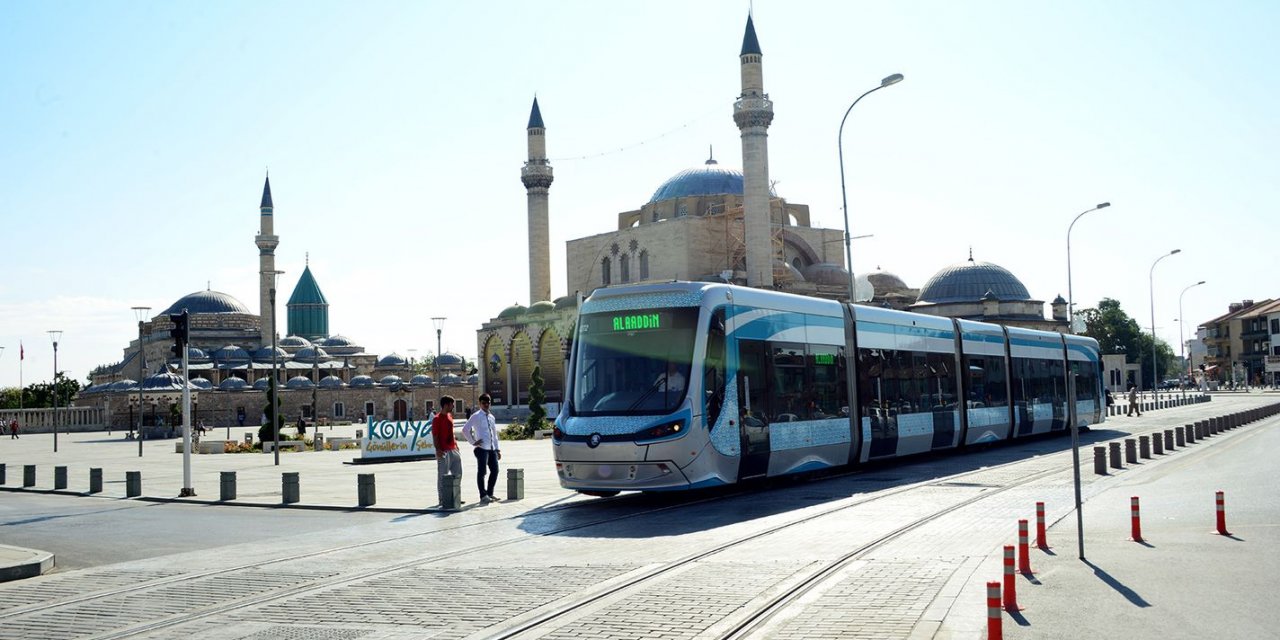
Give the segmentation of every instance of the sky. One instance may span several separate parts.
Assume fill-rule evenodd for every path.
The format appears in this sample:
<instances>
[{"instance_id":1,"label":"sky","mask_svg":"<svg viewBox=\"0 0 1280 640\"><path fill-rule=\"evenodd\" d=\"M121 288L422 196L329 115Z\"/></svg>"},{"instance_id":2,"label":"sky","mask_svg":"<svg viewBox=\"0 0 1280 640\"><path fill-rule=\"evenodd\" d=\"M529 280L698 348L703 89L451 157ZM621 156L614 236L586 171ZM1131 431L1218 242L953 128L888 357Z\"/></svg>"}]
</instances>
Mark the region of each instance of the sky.
<instances>
[{"instance_id":1,"label":"sky","mask_svg":"<svg viewBox=\"0 0 1280 640\"><path fill-rule=\"evenodd\" d=\"M528 304L526 194L520 179L531 100L539 98L555 180L550 190L552 296L566 295L565 241L616 229L616 213L638 209L665 179L714 155L722 166L741 169L741 146L731 107L740 90L738 57L748 10L753 11L775 118L769 130L770 176L782 198L809 206L815 227L843 228L836 131L850 102L894 72L906 79L858 103L844 128L844 155L852 235L855 271L888 270L917 288L943 267L972 257L1010 269L1038 300L1067 295L1067 229L1077 214L1105 201L1113 205L1080 218L1071 234L1072 284L1078 309L1108 297L1178 350L1180 297L1188 329L1226 312L1229 302L1275 297L1278 120L1279 4L1271 2L1107 1L716 1L396 2L76 2L17 0L0 4L0 247L0 386L17 386L21 369L24 384L50 380L54 366L48 330L62 330L57 367L83 382L92 367L118 362L137 328L133 305L159 312L183 295L208 288L232 295L258 312L257 232L263 176L270 169L281 279L278 318L307 260L330 305L330 328L378 354L436 352L432 316L444 316L443 349L474 358L479 326L511 303Z\"/></svg>"}]
</instances>

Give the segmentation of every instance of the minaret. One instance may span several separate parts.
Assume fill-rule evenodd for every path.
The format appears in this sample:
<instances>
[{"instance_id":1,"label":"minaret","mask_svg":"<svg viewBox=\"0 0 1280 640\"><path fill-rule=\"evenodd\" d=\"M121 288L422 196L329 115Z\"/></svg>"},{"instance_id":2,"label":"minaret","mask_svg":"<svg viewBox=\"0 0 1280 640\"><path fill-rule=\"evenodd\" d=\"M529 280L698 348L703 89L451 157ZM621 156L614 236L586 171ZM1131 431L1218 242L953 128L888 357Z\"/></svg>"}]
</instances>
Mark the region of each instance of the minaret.
<instances>
[{"instance_id":1,"label":"minaret","mask_svg":"<svg viewBox=\"0 0 1280 640\"><path fill-rule=\"evenodd\" d=\"M550 299L549 216L549 187L553 180L553 173L546 156L545 129L537 101L535 96L527 129L528 160L522 169L522 181L527 190L529 266L529 304Z\"/></svg>"},{"instance_id":2,"label":"minaret","mask_svg":"<svg viewBox=\"0 0 1280 640\"><path fill-rule=\"evenodd\" d=\"M268 175L265 182L260 208L260 230L254 241L260 251L260 307L261 345L270 345L276 329L272 322L270 291L274 284L274 273L275 269L274 252L279 242L278 238L274 233L272 199Z\"/></svg>"},{"instance_id":3,"label":"minaret","mask_svg":"<svg viewBox=\"0 0 1280 640\"><path fill-rule=\"evenodd\" d=\"M734 119L741 132L743 160L744 192L745 260L748 287L773 287L773 266L767 140L767 130L773 118L772 103L763 89L762 66L762 55L751 16L749 14L740 56L742 92L734 106Z\"/></svg>"}]
</instances>

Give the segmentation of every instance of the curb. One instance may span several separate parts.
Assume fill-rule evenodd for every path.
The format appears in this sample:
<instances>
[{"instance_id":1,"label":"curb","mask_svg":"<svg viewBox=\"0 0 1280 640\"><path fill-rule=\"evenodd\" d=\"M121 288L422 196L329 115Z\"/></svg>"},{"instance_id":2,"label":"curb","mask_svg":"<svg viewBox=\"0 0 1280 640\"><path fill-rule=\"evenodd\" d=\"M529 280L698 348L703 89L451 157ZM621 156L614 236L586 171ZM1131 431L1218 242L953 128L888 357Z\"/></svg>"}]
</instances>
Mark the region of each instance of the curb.
<instances>
[{"instance_id":1,"label":"curb","mask_svg":"<svg viewBox=\"0 0 1280 640\"><path fill-rule=\"evenodd\" d=\"M133 498L100 494L91 494L81 491L42 489L29 487L25 488L0 486L0 491L16 493L28 493L48 495L61 495L79 497L95 497L116 500L133 500L156 503L171 503L204 506L223 506L240 507L348 512L392 513L405 514L447 514L458 513L467 509L454 510L435 508L427 508L417 509L397 507L322 505L294 503L274 503L208 500L203 500L177 497L171 498L148 496L141 496Z\"/></svg>"},{"instance_id":2,"label":"curb","mask_svg":"<svg viewBox=\"0 0 1280 640\"><path fill-rule=\"evenodd\" d=\"M12 556L17 557L26 557L13 564L0 567L0 582L23 579L41 575L52 569L56 564L55 556L51 552L5 545L0 545L0 557Z\"/></svg>"}]
</instances>

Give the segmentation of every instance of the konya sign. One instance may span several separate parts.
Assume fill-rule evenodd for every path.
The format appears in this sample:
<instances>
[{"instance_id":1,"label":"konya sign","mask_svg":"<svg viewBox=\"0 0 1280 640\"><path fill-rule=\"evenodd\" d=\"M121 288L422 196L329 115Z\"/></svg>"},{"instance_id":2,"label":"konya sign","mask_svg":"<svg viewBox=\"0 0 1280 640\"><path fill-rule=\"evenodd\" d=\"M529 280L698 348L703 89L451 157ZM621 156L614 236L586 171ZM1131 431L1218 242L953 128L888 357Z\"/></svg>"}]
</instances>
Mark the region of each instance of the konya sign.
<instances>
[{"instance_id":1,"label":"konya sign","mask_svg":"<svg viewBox=\"0 0 1280 640\"><path fill-rule=\"evenodd\" d=\"M434 457L435 452L432 438L430 421L398 421L376 420L371 417L367 421L367 435L362 441L362 458L395 457Z\"/></svg>"}]
</instances>

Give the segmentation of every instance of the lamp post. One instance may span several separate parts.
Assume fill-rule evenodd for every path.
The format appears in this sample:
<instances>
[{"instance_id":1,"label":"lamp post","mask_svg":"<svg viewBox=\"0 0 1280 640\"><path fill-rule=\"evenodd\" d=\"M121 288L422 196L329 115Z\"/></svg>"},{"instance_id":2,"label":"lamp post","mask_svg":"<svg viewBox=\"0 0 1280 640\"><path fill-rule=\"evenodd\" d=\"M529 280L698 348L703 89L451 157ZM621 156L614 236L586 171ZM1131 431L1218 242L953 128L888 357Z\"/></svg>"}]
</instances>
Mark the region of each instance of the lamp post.
<instances>
[{"instance_id":1,"label":"lamp post","mask_svg":"<svg viewBox=\"0 0 1280 640\"><path fill-rule=\"evenodd\" d=\"M848 116L854 106L862 99L874 92L902 81L905 77L898 72L883 79L879 86L867 91L853 101L842 118L838 135L838 147L840 167L842 198L842 208L844 216L846 256L849 275L849 288L850 304L856 302L856 285L851 253L851 239L847 201L847 195L842 145L843 135L843 129Z\"/></svg>"},{"instance_id":2,"label":"lamp post","mask_svg":"<svg viewBox=\"0 0 1280 640\"><path fill-rule=\"evenodd\" d=\"M1180 249L1175 249L1161 256L1154 261L1149 271L1149 291L1151 311L1152 343L1152 363L1153 379L1152 378L1154 400L1158 405L1159 397L1158 390L1159 384L1157 364L1157 358L1154 301L1154 291L1153 276L1155 266L1163 259L1176 254L1180 253Z\"/></svg>"},{"instance_id":3,"label":"lamp post","mask_svg":"<svg viewBox=\"0 0 1280 640\"><path fill-rule=\"evenodd\" d=\"M1072 283L1071 250L1071 232L1076 222L1083 216L1088 213L1102 209L1110 206L1110 202L1103 202L1088 210L1082 212L1073 219L1069 226L1067 236L1067 264L1068 286L1068 332L1074 333L1074 306Z\"/></svg>"},{"instance_id":4,"label":"lamp post","mask_svg":"<svg viewBox=\"0 0 1280 640\"><path fill-rule=\"evenodd\" d=\"M53 447L55 454L58 450L58 375L57 358L58 342L63 332L59 330L51 330L47 332L50 336L54 354L53 401L54 399L53 426L54 438L53 443Z\"/></svg>"},{"instance_id":5,"label":"lamp post","mask_svg":"<svg viewBox=\"0 0 1280 640\"><path fill-rule=\"evenodd\" d=\"M272 371L271 383L269 387L271 412L269 418L272 422L271 427L273 438L274 465L279 467L279 428L280 422L278 396L278 364L276 318L276 289L279 277L285 271L279 270L265 272L272 276L272 285L269 291L269 298L272 333L271 337Z\"/></svg>"},{"instance_id":6,"label":"lamp post","mask_svg":"<svg viewBox=\"0 0 1280 640\"><path fill-rule=\"evenodd\" d=\"M1190 288L1205 284L1203 280L1184 288L1180 294L1179 299L1179 314L1178 318L1180 337L1180 355L1186 368L1186 377L1190 379L1190 364L1186 361L1185 348L1185 336L1183 310L1183 297ZM1184 400L1186 395L1185 392L1186 380L1180 380Z\"/></svg>"},{"instance_id":7,"label":"lamp post","mask_svg":"<svg viewBox=\"0 0 1280 640\"><path fill-rule=\"evenodd\" d=\"M145 359L145 350L143 346L143 331L144 323L148 316L151 308L144 306L130 307L138 321L139 368L138 383L138 417L136 437L138 441L138 454L141 458L143 454L142 438L143 412L142 382L145 377L146 364Z\"/></svg>"},{"instance_id":8,"label":"lamp post","mask_svg":"<svg viewBox=\"0 0 1280 640\"><path fill-rule=\"evenodd\" d=\"M432 321L437 333L437 348L435 360L433 363L434 382L437 386L440 382L438 361L442 353L441 346L442 330L447 317L433 317Z\"/></svg>"}]
</instances>

